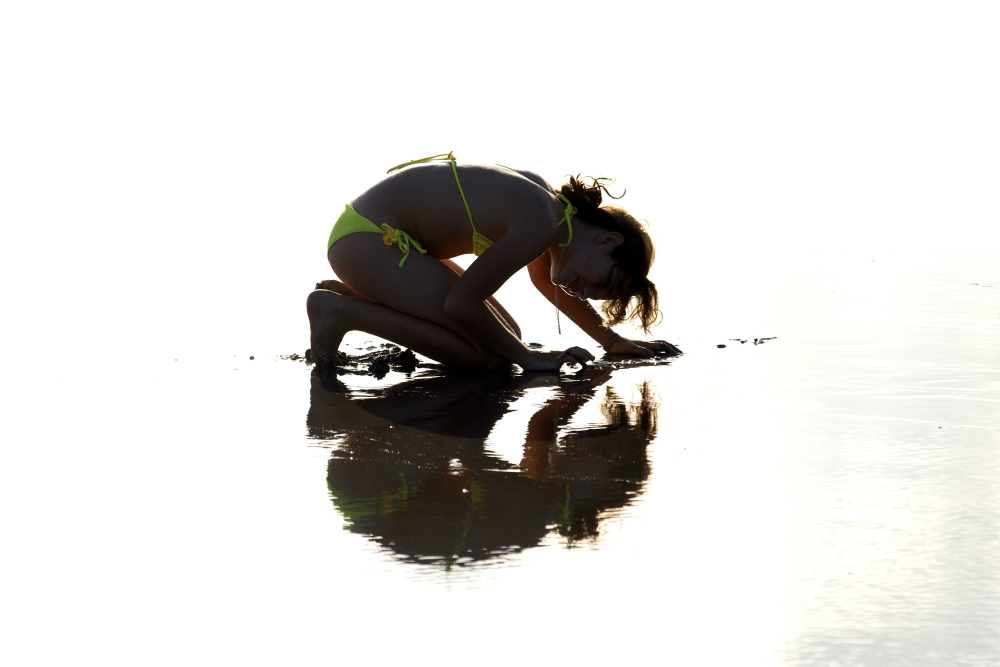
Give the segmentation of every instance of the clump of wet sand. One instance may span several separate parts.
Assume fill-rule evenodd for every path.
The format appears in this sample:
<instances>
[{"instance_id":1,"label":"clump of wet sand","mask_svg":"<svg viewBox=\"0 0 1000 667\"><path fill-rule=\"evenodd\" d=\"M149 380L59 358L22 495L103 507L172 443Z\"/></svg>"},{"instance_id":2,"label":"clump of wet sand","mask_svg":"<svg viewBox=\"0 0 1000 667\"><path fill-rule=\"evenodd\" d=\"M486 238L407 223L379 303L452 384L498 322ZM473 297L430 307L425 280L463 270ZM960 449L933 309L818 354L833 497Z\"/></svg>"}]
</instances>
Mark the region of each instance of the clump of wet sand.
<instances>
[{"instance_id":1,"label":"clump of wet sand","mask_svg":"<svg viewBox=\"0 0 1000 667\"><path fill-rule=\"evenodd\" d=\"M369 375L381 380L391 371L397 371L409 375L422 363L410 348L405 349L390 343L383 343L377 346L373 344L366 347L362 353L352 354L341 350L338 363L317 364L312 358L311 350L307 349L303 356L296 353L286 355L279 355L279 359L316 365L318 371L340 375ZM669 364L678 356L663 352L657 352L652 358L643 358L624 355L604 354L602 358L584 364L581 368L595 367L612 369L637 366ZM528 348L537 349L544 347L538 343L527 343Z\"/></svg>"},{"instance_id":2,"label":"clump of wet sand","mask_svg":"<svg viewBox=\"0 0 1000 667\"><path fill-rule=\"evenodd\" d=\"M404 349L390 343L383 343L375 349L370 348L363 354L349 354L341 351L338 363L317 364L317 368L331 371L338 374L347 374L370 375L380 380L391 370L402 372L406 374L412 373L420 363L415 354L409 349ZM307 349L304 355L293 354L280 356L281 360L302 361L309 364L314 363L311 354L311 350Z\"/></svg>"}]
</instances>

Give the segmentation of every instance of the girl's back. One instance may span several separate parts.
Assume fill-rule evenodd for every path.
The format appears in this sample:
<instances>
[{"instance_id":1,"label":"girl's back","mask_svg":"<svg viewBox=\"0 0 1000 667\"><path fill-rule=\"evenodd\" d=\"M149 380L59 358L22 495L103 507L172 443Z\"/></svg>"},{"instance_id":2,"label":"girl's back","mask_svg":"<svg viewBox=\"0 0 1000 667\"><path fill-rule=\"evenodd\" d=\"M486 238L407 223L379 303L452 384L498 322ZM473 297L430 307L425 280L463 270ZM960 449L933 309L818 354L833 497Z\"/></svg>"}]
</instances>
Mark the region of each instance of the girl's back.
<instances>
[{"instance_id":1,"label":"girl's back","mask_svg":"<svg viewBox=\"0 0 1000 667\"><path fill-rule=\"evenodd\" d=\"M445 258L472 253L472 237L476 231L494 242L500 239L514 224L538 224L539 217L550 219L553 228L561 212L561 206L544 180L537 174L488 165L457 165L458 177L468 205L467 211L450 163L432 163L411 166L390 175L354 199L350 204L362 215L378 226L386 223L407 233L434 257ZM525 217L526 210L537 214ZM526 217L535 218L529 222Z\"/></svg>"}]
</instances>

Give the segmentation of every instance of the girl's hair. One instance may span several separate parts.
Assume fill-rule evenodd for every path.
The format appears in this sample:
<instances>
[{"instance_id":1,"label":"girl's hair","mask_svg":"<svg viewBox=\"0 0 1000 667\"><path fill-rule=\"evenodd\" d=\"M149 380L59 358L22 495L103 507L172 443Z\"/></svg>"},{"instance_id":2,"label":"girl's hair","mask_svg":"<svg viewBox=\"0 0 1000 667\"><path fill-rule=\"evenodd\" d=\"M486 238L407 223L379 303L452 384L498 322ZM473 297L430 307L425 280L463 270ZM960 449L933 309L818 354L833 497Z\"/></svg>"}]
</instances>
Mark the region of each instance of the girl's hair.
<instances>
[{"instance_id":1,"label":"girl's hair","mask_svg":"<svg viewBox=\"0 0 1000 667\"><path fill-rule=\"evenodd\" d=\"M649 333L650 328L661 318L656 287L647 277L654 258L654 247L645 225L619 206L609 205L602 206L602 192L613 199L620 199L609 193L605 184L613 181L607 178L591 178L589 185L576 177L571 176L568 183L564 183L558 192L567 198L578 210L577 214L584 222L612 232L620 233L625 241L613 250L612 255L618 266L612 288L613 296L602 302L601 308L608 326L619 324L627 320L638 319L644 332Z\"/></svg>"}]
</instances>

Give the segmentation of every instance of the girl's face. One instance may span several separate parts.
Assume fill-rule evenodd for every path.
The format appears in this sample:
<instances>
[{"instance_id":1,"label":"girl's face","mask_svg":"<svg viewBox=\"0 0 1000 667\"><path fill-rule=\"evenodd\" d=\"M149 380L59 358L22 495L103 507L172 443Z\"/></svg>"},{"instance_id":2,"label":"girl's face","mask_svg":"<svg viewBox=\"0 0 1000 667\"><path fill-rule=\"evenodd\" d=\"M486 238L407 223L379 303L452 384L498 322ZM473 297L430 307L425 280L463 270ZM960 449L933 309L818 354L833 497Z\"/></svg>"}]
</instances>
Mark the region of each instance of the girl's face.
<instances>
[{"instance_id":1,"label":"girl's face","mask_svg":"<svg viewBox=\"0 0 1000 667\"><path fill-rule=\"evenodd\" d=\"M569 246L552 251L552 266L550 276L551 281L570 295L585 299L606 299L612 296L612 286L616 282L618 266L610 254L623 240L621 234L581 223L574 223L574 237Z\"/></svg>"}]
</instances>

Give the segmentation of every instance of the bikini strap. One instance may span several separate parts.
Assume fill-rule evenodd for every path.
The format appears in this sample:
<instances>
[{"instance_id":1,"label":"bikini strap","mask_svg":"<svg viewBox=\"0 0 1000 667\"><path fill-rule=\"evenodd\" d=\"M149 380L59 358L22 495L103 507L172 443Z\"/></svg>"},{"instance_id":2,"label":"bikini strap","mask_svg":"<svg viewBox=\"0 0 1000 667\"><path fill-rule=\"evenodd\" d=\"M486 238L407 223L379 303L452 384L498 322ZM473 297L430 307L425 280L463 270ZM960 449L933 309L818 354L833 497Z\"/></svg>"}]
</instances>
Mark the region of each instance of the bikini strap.
<instances>
[{"instance_id":1,"label":"bikini strap","mask_svg":"<svg viewBox=\"0 0 1000 667\"><path fill-rule=\"evenodd\" d=\"M578 210L564 195L556 193L557 200L558 199L566 204L563 215L557 224L558 227L564 223L566 223L568 232L566 243L559 243L558 246L562 248L568 246L572 240L572 231L571 220L572 216L576 214Z\"/></svg>"},{"instance_id":2,"label":"bikini strap","mask_svg":"<svg viewBox=\"0 0 1000 667\"><path fill-rule=\"evenodd\" d=\"M557 243L558 247L563 248L569 245L572 240L572 230L571 217L579 211L565 196L560 193L556 193L556 198L566 204L562 218L557 222L557 227L565 223L567 227L567 239L565 243ZM554 294L554 304L556 309L557 329L561 336L561 331L559 297L560 288L556 286ZM559 261L561 266L561 250L560 252Z\"/></svg>"},{"instance_id":3,"label":"bikini strap","mask_svg":"<svg viewBox=\"0 0 1000 667\"><path fill-rule=\"evenodd\" d=\"M445 154L440 154L407 162L396 166L386 171L389 173L416 164L424 163L436 160L449 161L451 165L458 189L475 236L479 234L475 227L468 204L457 173L456 159L451 151Z\"/></svg>"},{"instance_id":4,"label":"bikini strap","mask_svg":"<svg viewBox=\"0 0 1000 667\"><path fill-rule=\"evenodd\" d=\"M452 152L441 154L410 161L391 168L386 172L387 174L400 169L416 164L424 163L436 160L445 160L454 161L455 159Z\"/></svg>"}]
</instances>

